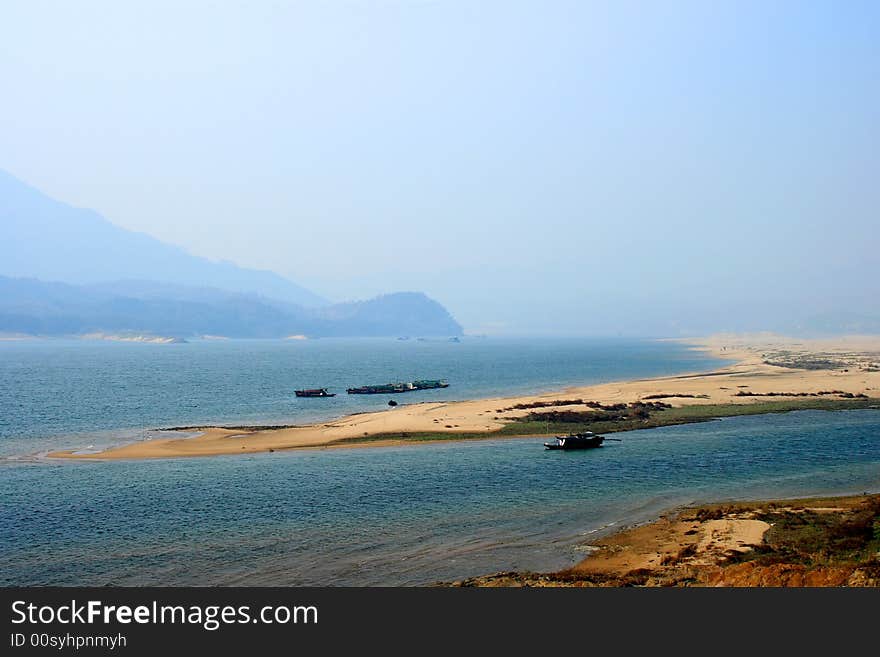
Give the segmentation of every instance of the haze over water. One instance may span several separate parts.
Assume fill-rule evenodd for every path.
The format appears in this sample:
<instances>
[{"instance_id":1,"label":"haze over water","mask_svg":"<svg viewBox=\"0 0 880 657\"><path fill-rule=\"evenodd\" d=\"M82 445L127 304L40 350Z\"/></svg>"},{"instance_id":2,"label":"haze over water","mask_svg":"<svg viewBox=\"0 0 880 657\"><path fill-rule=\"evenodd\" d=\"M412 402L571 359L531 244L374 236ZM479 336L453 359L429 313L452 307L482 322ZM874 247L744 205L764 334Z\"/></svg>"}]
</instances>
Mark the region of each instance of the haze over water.
<instances>
[{"instance_id":1,"label":"haze over water","mask_svg":"<svg viewBox=\"0 0 880 657\"><path fill-rule=\"evenodd\" d=\"M274 271L335 302L415 289L443 303L469 331L494 334L699 335L722 330L795 330L828 313L835 327L877 319L874 308L880 289L876 212L880 199L877 118L880 111L879 3L859 1L584 2L580 1L378 2L119 3L102 0L46 4L6 1L0 29L0 72L7 102L0 104L0 167L62 201L96 210L120 226L153 236L199 255ZM45 277L38 261L12 272L0 260L0 273ZM76 268L79 251L71 248L49 262L70 260Z\"/></svg>"}]
</instances>

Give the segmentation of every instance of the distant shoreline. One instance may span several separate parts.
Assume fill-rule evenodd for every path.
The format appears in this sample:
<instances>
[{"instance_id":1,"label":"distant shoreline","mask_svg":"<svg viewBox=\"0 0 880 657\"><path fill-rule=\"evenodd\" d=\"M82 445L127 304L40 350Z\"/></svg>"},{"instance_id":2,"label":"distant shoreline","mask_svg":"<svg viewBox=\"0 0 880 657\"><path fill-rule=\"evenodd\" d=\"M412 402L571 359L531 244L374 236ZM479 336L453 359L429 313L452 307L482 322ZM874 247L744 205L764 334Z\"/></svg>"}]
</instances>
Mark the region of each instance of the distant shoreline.
<instances>
[{"instance_id":1,"label":"distant shoreline","mask_svg":"<svg viewBox=\"0 0 880 657\"><path fill-rule=\"evenodd\" d=\"M147 334L119 334L98 332L81 335L77 338L84 340L100 340L118 342L129 342L155 344L179 344L186 343L185 339L178 337Z\"/></svg>"},{"instance_id":2,"label":"distant shoreline","mask_svg":"<svg viewBox=\"0 0 880 657\"><path fill-rule=\"evenodd\" d=\"M720 335L699 339L675 340L734 363L714 371L568 388L558 392L453 402L424 402L376 412L354 414L326 422L301 426L261 427L186 427L201 434L190 438L163 438L126 444L90 454L63 449L48 453L49 458L106 460L211 456L280 451L290 449L396 445L439 441L537 436L589 429L603 433L703 421L726 416L810 409L878 408L880 403L880 336L849 337L830 340L800 340L769 335L747 336Z\"/></svg>"}]
</instances>

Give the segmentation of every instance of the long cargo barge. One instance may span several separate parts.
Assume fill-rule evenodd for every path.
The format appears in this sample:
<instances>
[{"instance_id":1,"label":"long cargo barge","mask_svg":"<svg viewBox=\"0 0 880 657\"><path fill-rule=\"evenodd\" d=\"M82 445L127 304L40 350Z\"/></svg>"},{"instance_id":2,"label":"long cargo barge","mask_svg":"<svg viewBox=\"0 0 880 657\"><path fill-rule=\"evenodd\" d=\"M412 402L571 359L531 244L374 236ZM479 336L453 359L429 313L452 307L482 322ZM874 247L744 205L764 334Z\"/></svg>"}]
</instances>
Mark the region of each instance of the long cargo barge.
<instances>
[{"instance_id":1,"label":"long cargo barge","mask_svg":"<svg viewBox=\"0 0 880 657\"><path fill-rule=\"evenodd\" d=\"M443 388L449 387L448 381L442 380L420 380L409 382L401 382L378 385L370 385L350 388L346 389L348 394L394 394L419 390L423 390Z\"/></svg>"}]
</instances>

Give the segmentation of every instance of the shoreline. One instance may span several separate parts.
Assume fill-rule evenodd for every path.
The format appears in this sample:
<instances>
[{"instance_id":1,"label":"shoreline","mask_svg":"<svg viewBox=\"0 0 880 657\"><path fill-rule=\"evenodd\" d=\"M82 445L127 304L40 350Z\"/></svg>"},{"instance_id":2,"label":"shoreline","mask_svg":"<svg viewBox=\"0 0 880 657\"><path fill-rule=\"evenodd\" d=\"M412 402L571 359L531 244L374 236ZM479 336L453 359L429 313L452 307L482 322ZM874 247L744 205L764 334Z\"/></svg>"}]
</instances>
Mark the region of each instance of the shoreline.
<instances>
[{"instance_id":1,"label":"shoreline","mask_svg":"<svg viewBox=\"0 0 880 657\"><path fill-rule=\"evenodd\" d=\"M699 339L673 339L732 363L710 372L689 372L671 376L571 387L541 394L447 402L422 402L382 411L353 414L325 422L299 426L265 427L186 427L200 434L194 437L161 438L124 444L88 454L65 449L49 452L47 458L101 460L190 457L247 454L305 448L331 448L397 445L438 441L543 436L592 428L602 433L700 421L733 415L816 408L827 409L876 407L880 402L880 336L854 336L829 340L803 340L763 334L755 336L718 335Z\"/></svg>"},{"instance_id":2,"label":"shoreline","mask_svg":"<svg viewBox=\"0 0 880 657\"><path fill-rule=\"evenodd\" d=\"M694 587L804 587L852 586L880 588L880 539L873 530L880 522L880 492L853 494L759 500L733 500L678 507L666 511L652 521L626 526L591 541L589 555L570 568L548 573L502 572L435 585L459 587Z\"/></svg>"}]
</instances>

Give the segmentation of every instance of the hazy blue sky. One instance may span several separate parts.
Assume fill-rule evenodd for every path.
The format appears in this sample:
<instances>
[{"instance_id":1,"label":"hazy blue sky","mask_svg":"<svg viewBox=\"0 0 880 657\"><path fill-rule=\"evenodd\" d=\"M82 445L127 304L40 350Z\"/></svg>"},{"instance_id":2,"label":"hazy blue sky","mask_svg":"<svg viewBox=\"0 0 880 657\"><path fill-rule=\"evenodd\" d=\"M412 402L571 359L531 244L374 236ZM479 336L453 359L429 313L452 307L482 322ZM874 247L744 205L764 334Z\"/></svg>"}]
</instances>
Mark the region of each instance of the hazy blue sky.
<instances>
[{"instance_id":1,"label":"hazy blue sky","mask_svg":"<svg viewBox=\"0 0 880 657\"><path fill-rule=\"evenodd\" d=\"M709 316L720 328L736 326L737 316L766 314L768 325L786 316L879 305L880 252L880 3L876 2L180 2L6 2L0 8L0 166L62 201L96 209L121 226L149 233L201 255L274 270L335 300L405 289L423 290L443 303L471 330L656 333L698 329Z\"/></svg>"}]
</instances>

